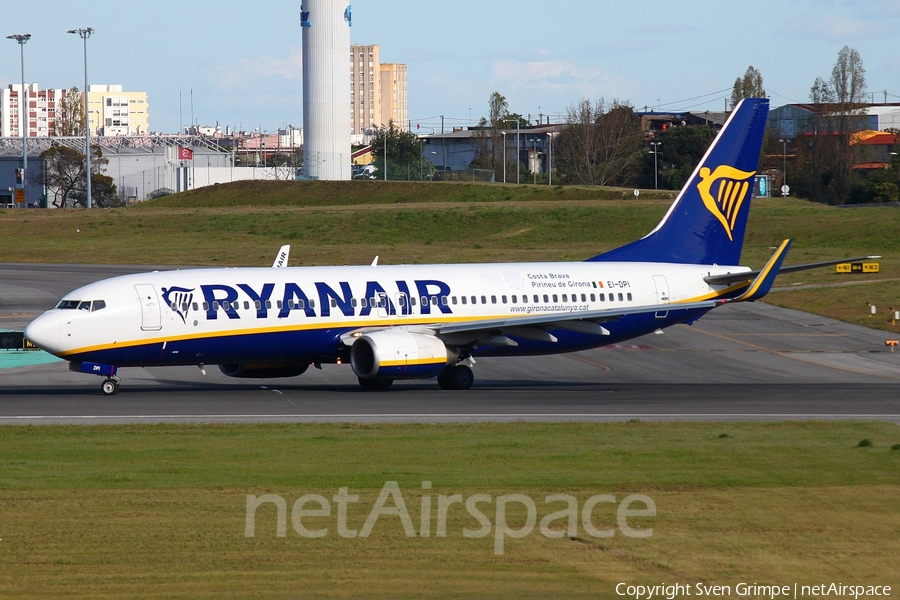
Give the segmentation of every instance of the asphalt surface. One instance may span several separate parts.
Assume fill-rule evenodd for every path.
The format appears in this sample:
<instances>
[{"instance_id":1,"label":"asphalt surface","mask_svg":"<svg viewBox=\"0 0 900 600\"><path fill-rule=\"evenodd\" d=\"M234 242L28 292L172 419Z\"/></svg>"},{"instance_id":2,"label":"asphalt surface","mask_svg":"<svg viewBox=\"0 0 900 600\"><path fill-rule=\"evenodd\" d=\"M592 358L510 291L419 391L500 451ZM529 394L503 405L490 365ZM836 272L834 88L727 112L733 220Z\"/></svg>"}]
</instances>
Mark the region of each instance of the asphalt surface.
<instances>
[{"instance_id":1,"label":"asphalt surface","mask_svg":"<svg viewBox=\"0 0 900 600\"><path fill-rule=\"evenodd\" d=\"M883 345L889 334L756 302L718 308L692 326L679 326L620 345L571 354L542 357L480 359L475 367L476 385L467 392L441 391L434 381L397 381L388 393L361 391L349 366L326 365L294 379L242 380L226 378L211 364L205 374L195 367L121 369L122 392L109 398L99 392L101 378L68 372L65 361L0 370L0 423L237 422L327 422L564 421L687 420L879 419L900 423L900 351L892 353ZM149 270L153 267L0 264L0 328L19 329L73 288L105 277Z\"/></svg>"}]
</instances>

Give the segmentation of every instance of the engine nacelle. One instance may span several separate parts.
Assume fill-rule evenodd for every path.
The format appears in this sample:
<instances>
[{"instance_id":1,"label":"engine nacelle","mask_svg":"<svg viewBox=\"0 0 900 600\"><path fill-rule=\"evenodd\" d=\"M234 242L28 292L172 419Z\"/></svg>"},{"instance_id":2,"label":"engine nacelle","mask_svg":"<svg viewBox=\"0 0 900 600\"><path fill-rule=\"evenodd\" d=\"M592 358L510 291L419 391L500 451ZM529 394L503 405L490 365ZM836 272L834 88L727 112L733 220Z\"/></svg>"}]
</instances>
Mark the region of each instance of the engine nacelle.
<instances>
[{"instance_id":1,"label":"engine nacelle","mask_svg":"<svg viewBox=\"0 0 900 600\"><path fill-rule=\"evenodd\" d=\"M351 348L351 363L354 373L361 378L417 379L434 377L440 374L448 364L456 363L457 356L445 346L443 342L434 336L391 330L383 330L364 335L356 340Z\"/></svg>"},{"instance_id":2,"label":"engine nacelle","mask_svg":"<svg viewBox=\"0 0 900 600\"><path fill-rule=\"evenodd\" d=\"M227 376L237 378L276 378L293 377L301 375L307 371L309 364L275 364L222 364L218 365L221 372Z\"/></svg>"}]
</instances>

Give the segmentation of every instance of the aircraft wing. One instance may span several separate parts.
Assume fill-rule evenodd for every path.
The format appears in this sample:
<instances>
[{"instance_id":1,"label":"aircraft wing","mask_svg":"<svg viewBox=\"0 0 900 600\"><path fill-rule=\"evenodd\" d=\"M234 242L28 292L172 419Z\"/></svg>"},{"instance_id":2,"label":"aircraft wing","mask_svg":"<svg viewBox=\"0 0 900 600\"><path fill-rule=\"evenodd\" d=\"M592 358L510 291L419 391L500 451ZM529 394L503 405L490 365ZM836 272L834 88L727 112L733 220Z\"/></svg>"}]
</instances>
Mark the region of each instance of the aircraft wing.
<instances>
[{"instance_id":1,"label":"aircraft wing","mask_svg":"<svg viewBox=\"0 0 900 600\"><path fill-rule=\"evenodd\" d=\"M546 330L553 329L560 329L596 335L609 335L609 331L602 327L600 323L612 321L628 315L644 314L668 311L683 310L712 309L725 303L722 298L704 301L685 303L674 303L615 308L571 313L560 313L466 321L447 324L437 324L432 328L438 336L452 343L464 343L465 340L504 345L515 345L513 341L504 336L511 335L527 339L556 342L556 338Z\"/></svg>"}]
</instances>

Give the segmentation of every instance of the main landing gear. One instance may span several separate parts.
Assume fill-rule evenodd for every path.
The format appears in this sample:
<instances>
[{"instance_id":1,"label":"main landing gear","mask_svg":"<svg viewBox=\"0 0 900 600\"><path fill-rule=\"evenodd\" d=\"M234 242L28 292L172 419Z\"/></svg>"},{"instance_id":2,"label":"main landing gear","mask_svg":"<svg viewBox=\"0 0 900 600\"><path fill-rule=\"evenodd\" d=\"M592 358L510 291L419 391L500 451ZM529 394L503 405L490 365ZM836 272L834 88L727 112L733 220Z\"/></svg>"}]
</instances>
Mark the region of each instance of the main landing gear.
<instances>
[{"instance_id":1,"label":"main landing gear","mask_svg":"<svg viewBox=\"0 0 900 600\"><path fill-rule=\"evenodd\" d=\"M101 385L101 390L104 395L114 395L118 393L120 389L120 382L121 380L117 377L110 377L105 379Z\"/></svg>"},{"instance_id":2,"label":"main landing gear","mask_svg":"<svg viewBox=\"0 0 900 600\"><path fill-rule=\"evenodd\" d=\"M437 379L438 383L441 388L447 390L466 390L470 389L474 382L474 375L472 369L465 365L447 366Z\"/></svg>"}]
</instances>

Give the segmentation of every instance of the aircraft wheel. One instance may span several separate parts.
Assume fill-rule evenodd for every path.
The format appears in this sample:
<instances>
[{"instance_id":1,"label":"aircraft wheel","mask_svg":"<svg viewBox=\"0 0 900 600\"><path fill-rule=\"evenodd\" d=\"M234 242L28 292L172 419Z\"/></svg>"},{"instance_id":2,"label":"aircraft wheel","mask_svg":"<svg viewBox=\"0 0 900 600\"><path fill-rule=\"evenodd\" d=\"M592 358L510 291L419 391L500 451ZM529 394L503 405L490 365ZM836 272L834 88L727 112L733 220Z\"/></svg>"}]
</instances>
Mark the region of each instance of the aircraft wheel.
<instances>
[{"instance_id":1,"label":"aircraft wheel","mask_svg":"<svg viewBox=\"0 0 900 600\"><path fill-rule=\"evenodd\" d=\"M472 369L465 365L459 365L445 369L439 376L438 379L439 386L443 389L458 390L466 390L470 389L474 382L474 375Z\"/></svg>"},{"instance_id":2,"label":"aircraft wheel","mask_svg":"<svg viewBox=\"0 0 900 600\"><path fill-rule=\"evenodd\" d=\"M106 395L114 395L118 393L120 389L120 385L119 382L113 379L106 379L101 385L101 391Z\"/></svg>"},{"instance_id":3,"label":"aircraft wheel","mask_svg":"<svg viewBox=\"0 0 900 600\"><path fill-rule=\"evenodd\" d=\"M393 385L393 379L380 378L376 379L366 378L358 378L359 383L362 388L366 390L377 391L386 391Z\"/></svg>"}]
</instances>

